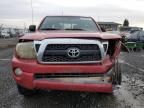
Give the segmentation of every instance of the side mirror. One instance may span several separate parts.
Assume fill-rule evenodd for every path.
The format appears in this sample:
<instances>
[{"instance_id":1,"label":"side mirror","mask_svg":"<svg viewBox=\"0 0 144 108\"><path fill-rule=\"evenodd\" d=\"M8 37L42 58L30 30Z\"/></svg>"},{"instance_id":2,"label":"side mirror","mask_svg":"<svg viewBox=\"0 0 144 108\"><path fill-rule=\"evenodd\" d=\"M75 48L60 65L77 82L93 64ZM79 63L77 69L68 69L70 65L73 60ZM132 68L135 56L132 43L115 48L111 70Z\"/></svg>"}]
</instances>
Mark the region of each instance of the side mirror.
<instances>
[{"instance_id":1,"label":"side mirror","mask_svg":"<svg viewBox=\"0 0 144 108\"><path fill-rule=\"evenodd\" d=\"M100 27L102 32L106 32L106 30L102 27Z\"/></svg>"},{"instance_id":2,"label":"side mirror","mask_svg":"<svg viewBox=\"0 0 144 108\"><path fill-rule=\"evenodd\" d=\"M30 25L29 28L30 33L31 32L35 32L36 30L36 25Z\"/></svg>"}]
</instances>

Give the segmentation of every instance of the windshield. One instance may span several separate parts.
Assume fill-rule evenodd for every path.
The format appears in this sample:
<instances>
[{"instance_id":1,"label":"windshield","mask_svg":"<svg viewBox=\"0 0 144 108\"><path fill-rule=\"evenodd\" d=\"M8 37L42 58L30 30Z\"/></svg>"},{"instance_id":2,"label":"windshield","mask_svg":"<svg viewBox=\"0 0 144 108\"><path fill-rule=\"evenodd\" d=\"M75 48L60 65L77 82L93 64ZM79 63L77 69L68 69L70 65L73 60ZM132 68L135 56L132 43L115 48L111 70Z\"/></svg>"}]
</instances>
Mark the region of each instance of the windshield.
<instances>
[{"instance_id":1,"label":"windshield","mask_svg":"<svg viewBox=\"0 0 144 108\"><path fill-rule=\"evenodd\" d=\"M39 28L39 30L75 30L90 31L98 31L98 30L96 23L91 19L93 18L87 17L75 17L69 16L71 17L65 16L48 16L50 17L46 17L42 23Z\"/></svg>"}]
</instances>

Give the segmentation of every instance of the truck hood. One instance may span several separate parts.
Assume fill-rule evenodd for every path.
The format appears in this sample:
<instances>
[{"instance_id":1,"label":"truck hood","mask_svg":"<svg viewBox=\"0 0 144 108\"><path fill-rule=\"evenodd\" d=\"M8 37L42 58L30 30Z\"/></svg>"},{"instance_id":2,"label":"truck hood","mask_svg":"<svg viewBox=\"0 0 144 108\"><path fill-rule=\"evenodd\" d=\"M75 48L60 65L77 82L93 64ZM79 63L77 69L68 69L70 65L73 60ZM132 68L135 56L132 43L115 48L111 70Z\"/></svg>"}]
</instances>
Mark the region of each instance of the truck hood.
<instances>
[{"instance_id":1,"label":"truck hood","mask_svg":"<svg viewBox=\"0 0 144 108\"><path fill-rule=\"evenodd\" d=\"M114 34L107 33L105 32L106 33L100 32L96 32L80 31L63 31L57 30L59 31L38 31L33 33L29 33L19 39L34 40L41 40L51 38L93 38L106 39L104 40L111 39L120 39L121 37L121 36Z\"/></svg>"}]
</instances>

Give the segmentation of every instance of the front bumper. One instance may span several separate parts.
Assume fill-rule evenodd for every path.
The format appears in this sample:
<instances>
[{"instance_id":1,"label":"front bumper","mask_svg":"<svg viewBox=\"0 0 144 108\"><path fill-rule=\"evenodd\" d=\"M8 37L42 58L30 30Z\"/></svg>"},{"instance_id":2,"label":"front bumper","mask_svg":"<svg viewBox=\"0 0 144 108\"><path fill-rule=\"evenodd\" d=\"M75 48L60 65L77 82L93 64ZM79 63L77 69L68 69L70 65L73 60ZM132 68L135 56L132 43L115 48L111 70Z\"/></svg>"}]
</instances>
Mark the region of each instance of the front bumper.
<instances>
[{"instance_id":1,"label":"front bumper","mask_svg":"<svg viewBox=\"0 0 144 108\"><path fill-rule=\"evenodd\" d=\"M66 82L50 80L43 80L35 79L34 75L37 74L42 73L40 74L53 73L89 73L106 74L108 69L109 70L112 66L112 63L108 60L103 63L103 65L99 65L93 64L89 65L69 65L46 65L38 64L37 61L33 60L24 60L18 59L15 57L13 57L12 62L13 72L16 68L20 68L23 72L21 76L17 76L14 74L13 73L14 78L18 84L26 88L31 89L42 89L63 90L80 91L96 92L100 92L111 93L112 91L112 84L110 83L105 82L101 83L78 83Z\"/></svg>"}]
</instances>

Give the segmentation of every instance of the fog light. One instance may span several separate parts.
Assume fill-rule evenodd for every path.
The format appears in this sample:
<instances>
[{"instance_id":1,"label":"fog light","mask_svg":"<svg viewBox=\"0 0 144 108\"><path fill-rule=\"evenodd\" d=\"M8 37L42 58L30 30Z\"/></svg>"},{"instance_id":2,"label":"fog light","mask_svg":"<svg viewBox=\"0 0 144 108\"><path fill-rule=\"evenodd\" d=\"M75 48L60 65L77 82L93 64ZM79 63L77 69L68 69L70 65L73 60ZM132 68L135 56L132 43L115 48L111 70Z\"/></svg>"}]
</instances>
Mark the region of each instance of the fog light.
<instances>
[{"instance_id":1,"label":"fog light","mask_svg":"<svg viewBox=\"0 0 144 108\"><path fill-rule=\"evenodd\" d=\"M14 71L16 76L18 76L22 75L22 70L20 68L16 68L15 71Z\"/></svg>"}]
</instances>

